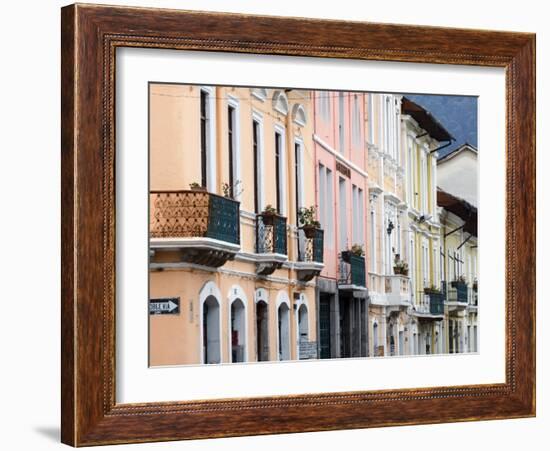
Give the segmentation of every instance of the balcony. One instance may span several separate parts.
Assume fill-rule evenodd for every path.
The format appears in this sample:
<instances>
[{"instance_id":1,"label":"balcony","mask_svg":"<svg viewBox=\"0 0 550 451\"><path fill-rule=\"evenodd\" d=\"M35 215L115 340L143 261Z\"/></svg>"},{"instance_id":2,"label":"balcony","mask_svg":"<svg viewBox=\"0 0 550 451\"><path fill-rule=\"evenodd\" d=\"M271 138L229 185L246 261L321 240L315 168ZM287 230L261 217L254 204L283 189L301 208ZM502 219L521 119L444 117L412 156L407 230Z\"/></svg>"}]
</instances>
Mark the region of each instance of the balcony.
<instances>
[{"instance_id":1,"label":"balcony","mask_svg":"<svg viewBox=\"0 0 550 451\"><path fill-rule=\"evenodd\" d=\"M419 319L432 320L440 320L444 318L444 307L445 295L443 291L429 288L425 288L422 292L419 293L419 297L420 303L415 306L416 309L415 314Z\"/></svg>"},{"instance_id":2,"label":"balcony","mask_svg":"<svg viewBox=\"0 0 550 451\"><path fill-rule=\"evenodd\" d=\"M349 251L344 251L340 253L338 279L339 289L346 290L366 291L365 257L354 254Z\"/></svg>"},{"instance_id":3,"label":"balcony","mask_svg":"<svg viewBox=\"0 0 550 451\"><path fill-rule=\"evenodd\" d=\"M300 228L298 231L298 260L295 264L298 279L303 282L309 281L314 277L319 275L324 266L323 262L324 242L324 230L317 228Z\"/></svg>"},{"instance_id":4,"label":"balcony","mask_svg":"<svg viewBox=\"0 0 550 451\"><path fill-rule=\"evenodd\" d=\"M465 306L468 304L468 286L465 282L459 281L454 281L452 282L448 282L447 285L446 299L448 303L457 304Z\"/></svg>"},{"instance_id":5,"label":"balcony","mask_svg":"<svg viewBox=\"0 0 550 451\"><path fill-rule=\"evenodd\" d=\"M276 269L280 268L287 259L287 219L277 214L271 214L261 213L256 216L256 247L257 273L261 275L268 275L273 273Z\"/></svg>"},{"instance_id":6,"label":"balcony","mask_svg":"<svg viewBox=\"0 0 550 451\"><path fill-rule=\"evenodd\" d=\"M410 304L410 281L409 277L401 274L396 274L394 275L390 275L384 276L384 291L386 300L388 305L406 305Z\"/></svg>"},{"instance_id":7,"label":"balcony","mask_svg":"<svg viewBox=\"0 0 550 451\"><path fill-rule=\"evenodd\" d=\"M232 260L240 249L240 215L239 202L206 191L196 190L184 190L180 191L150 191L150 250L174 250L179 251L181 261L212 267L221 267L227 260Z\"/></svg>"}]
</instances>

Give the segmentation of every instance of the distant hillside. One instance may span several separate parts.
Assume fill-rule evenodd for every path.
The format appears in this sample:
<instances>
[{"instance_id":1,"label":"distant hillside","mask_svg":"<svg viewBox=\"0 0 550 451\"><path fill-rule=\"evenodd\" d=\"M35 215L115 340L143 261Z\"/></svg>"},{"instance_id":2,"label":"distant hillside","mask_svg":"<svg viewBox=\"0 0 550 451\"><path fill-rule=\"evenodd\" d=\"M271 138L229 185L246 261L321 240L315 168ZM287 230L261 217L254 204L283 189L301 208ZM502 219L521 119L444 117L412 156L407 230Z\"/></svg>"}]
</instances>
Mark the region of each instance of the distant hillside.
<instances>
[{"instance_id":1,"label":"distant hillside","mask_svg":"<svg viewBox=\"0 0 550 451\"><path fill-rule=\"evenodd\" d=\"M412 101L420 105L431 113L456 139L452 145L442 150L439 157L443 157L466 142L477 148L478 140L477 97L467 96L425 95L404 94Z\"/></svg>"}]
</instances>

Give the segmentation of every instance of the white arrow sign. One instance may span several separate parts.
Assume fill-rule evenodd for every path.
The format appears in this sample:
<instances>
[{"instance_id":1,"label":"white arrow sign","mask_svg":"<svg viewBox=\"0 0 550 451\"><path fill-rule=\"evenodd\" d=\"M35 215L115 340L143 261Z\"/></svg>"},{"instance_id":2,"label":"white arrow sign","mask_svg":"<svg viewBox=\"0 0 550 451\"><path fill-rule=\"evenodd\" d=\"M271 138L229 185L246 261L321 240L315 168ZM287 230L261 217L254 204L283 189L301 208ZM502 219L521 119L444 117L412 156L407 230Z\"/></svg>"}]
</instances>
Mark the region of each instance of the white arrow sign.
<instances>
[{"instance_id":1,"label":"white arrow sign","mask_svg":"<svg viewBox=\"0 0 550 451\"><path fill-rule=\"evenodd\" d=\"M162 300L158 299L154 299L150 300L149 307L150 314L166 314L179 313L179 298L174 298L172 299L164 299Z\"/></svg>"}]
</instances>

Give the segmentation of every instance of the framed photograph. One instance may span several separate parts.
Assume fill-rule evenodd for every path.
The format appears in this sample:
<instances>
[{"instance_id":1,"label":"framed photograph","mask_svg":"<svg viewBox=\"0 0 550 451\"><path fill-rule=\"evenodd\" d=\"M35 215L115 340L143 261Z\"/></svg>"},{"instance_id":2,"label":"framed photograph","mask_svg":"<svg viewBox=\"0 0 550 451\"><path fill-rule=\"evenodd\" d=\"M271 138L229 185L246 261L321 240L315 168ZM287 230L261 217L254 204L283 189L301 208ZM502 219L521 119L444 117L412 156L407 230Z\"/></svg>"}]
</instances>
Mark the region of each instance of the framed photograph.
<instances>
[{"instance_id":1,"label":"framed photograph","mask_svg":"<svg viewBox=\"0 0 550 451\"><path fill-rule=\"evenodd\" d=\"M534 34L77 4L62 8L62 442L75 446L158 441L524 417L535 416L535 38Z\"/></svg>"}]
</instances>

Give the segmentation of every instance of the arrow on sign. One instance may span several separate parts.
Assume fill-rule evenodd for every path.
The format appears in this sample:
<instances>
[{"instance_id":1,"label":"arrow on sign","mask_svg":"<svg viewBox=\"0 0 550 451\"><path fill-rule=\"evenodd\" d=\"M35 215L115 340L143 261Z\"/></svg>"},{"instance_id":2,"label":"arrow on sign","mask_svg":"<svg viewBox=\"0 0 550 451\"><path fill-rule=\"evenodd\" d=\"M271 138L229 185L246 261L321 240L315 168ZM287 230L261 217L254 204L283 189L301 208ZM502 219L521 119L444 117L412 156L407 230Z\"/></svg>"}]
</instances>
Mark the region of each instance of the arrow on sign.
<instances>
[{"instance_id":1,"label":"arrow on sign","mask_svg":"<svg viewBox=\"0 0 550 451\"><path fill-rule=\"evenodd\" d=\"M179 298L174 298L170 299L151 299L149 304L149 308L150 314L175 314L179 313Z\"/></svg>"}]
</instances>

